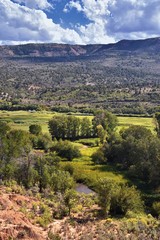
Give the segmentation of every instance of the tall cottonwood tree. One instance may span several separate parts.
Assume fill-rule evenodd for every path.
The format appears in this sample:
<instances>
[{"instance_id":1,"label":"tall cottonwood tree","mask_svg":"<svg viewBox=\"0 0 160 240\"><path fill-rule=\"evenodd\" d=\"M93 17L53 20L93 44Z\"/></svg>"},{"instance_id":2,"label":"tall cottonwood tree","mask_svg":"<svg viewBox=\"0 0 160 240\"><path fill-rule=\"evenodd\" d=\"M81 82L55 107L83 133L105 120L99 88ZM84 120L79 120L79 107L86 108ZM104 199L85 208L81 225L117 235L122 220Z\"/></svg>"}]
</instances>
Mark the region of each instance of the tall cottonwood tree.
<instances>
[{"instance_id":1,"label":"tall cottonwood tree","mask_svg":"<svg viewBox=\"0 0 160 240\"><path fill-rule=\"evenodd\" d=\"M61 139L65 140L64 139L74 140L80 138L87 137L91 137L92 135L92 129L90 120L87 120L87 118L81 119L77 117L73 116L68 116L63 115L59 116L54 116L49 122L49 130L52 136L52 139L56 138L57 140Z\"/></svg>"},{"instance_id":2,"label":"tall cottonwood tree","mask_svg":"<svg viewBox=\"0 0 160 240\"><path fill-rule=\"evenodd\" d=\"M100 125L102 126L105 131L107 131L108 134L111 134L113 130L114 130L118 123L117 117L111 113L107 111L103 110L99 110L95 112L95 116L92 121L93 127L94 135L97 135L97 126Z\"/></svg>"},{"instance_id":3,"label":"tall cottonwood tree","mask_svg":"<svg viewBox=\"0 0 160 240\"><path fill-rule=\"evenodd\" d=\"M81 125L80 134L82 138L88 138L92 136L92 124L89 118L87 117L85 117L81 119Z\"/></svg>"}]
</instances>

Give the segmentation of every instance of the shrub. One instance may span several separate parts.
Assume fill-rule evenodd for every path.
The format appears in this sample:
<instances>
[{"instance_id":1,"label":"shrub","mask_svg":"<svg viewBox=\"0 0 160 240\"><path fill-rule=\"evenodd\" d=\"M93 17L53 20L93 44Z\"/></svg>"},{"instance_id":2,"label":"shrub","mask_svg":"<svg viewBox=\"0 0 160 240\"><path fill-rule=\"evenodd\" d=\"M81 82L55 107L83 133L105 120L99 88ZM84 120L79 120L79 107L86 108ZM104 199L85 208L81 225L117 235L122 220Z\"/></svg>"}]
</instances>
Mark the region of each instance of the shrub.
<instances>
[{"instance_id":1,"label":"shrub","mask_svg":"<svg viewBox=\"0 0 160 240\"><path fill-rule=\"evenodd\" d=\"M154 215L158 217L160 216L160 202L154 202L152 206L153 212Z\"/></svg>"},{"instance_id":2,"label":"shrub","mask_svg":"<svg viewBox=\"0 0 160 240\"><path fill-rule=\"evenodd\" d=\"M29 131L30 133L38 136L40 133L41 135L42 130L41 126L37 124L33 124L29 126Z\"/></svg>"},{"instance_id":3,"label":"shrub","mask_svg":"<svg viewBox=\"0 0 160 240\"><path fill-rule=\"evenodd\" d=\"M72 176L74 172L74 168L70 163L68 163L66 164L65 165L63 168L65 172L66 171L69 172L71 176Z\"/></svg>"},{"instance_id":4,"label":"shrub","mask_svg":"<svg viewBox=\"0 0 160 240\"><path fill-rule=\"evenodd\" d=\"M50 230L48 233L48 239L53 240L61 240L61 238L58 234L52 233Z\"/></svg>"},{"instance_id":5,"label":"shrub","mask_svg":"<svg viewBox=\"0 0 160 240\"><path fill-rule=\"evenodd\" d=\"M111 203L111 211L115 214L121 214L125 215L129 212L133 212L134 213L143 211L143 203L139 192L134 186L130 187L127 187L129 186L122 184L124 185L119 185L117 189L113 195Z\"/></svg>"},{"instance_id":6,"label":"shrub","mask_svg":"<svg viewBox=\"0 0 160 240\"><path fill-rule=\"evenodd\" d=\"M107 216L109 214L110 210L112 197L116 186L114 181L110 180L106 178L102 178L98 180L96 187L96 191L98 195L98 201L100 208L101 206L102 214L103 216Z\"/></svg>"},{"instance_id":7,"label":"shrub","mask_svg":"<svg viewBox=\"0 0 160 240\"><path fill-rule=\"evenodd\" d=\"M140 193L136 190L134 186L130 187L126 185L122 184L118 184L114 181L106 178L102 178L104 179L99 179L97 183L96 190L98 197L99 206L100 206L102 210L102 214L105 216L110 213L110 214L114 215L119 214L126 215L128 211L133 212L139 212L143 211L143 203L141 199Z\"/></svg>"},{"instance_id":8,"label":"shrub","mask_svg":"<svg viewBox=\"0 0 160 240\"><path fill-rule=\"evenodd\" d=\"M72 189L75 183L74 184L74 180L69 173L69 172L58 170L56 171L52 174L51 180L51 184L50 185L54 192L55 191L57 193L59 192L63 194L64 194L66 190L71 189Z\"/></svg>"},{"instance_id":9,"label":"shrub","mask_svg":"<svg viewBox=\"0 0 160 240\"><path fill-rule=\"evenodd\" d=\"M101 149L97 149L99 150L97 151L94 153L93 153L91 157L93 162L95 163L93 164L102 164L106 163L106 159L104 153Z\"/></svg>"},{"instance_id":10,"label":"shrub","mask_svg":"<svg viewBox=\"0 0 160 240\"><path fill-rule=\"evenodd\" d=\"M42 227L46 227L51 221L52 220L52 216L51 211L48 206L43 203L41 203L40 206L40 217L37 218L37 223L39 223Z\"/></svg>"},{"instance_id":11,"label":"shrub","mask_svg":"<svg viewBox=\"0 0 160 240\"><path fill-rule=\"evenodd\" d=\"M56 151L59 156L68 160L68 161L72 161L75 158L77 158L81 156L80 150L70 142L66 140L67 141L63 141L61 140L57 142L56 142L52 148L51 147L51 151Z\"/></svg>"}]
</instances>

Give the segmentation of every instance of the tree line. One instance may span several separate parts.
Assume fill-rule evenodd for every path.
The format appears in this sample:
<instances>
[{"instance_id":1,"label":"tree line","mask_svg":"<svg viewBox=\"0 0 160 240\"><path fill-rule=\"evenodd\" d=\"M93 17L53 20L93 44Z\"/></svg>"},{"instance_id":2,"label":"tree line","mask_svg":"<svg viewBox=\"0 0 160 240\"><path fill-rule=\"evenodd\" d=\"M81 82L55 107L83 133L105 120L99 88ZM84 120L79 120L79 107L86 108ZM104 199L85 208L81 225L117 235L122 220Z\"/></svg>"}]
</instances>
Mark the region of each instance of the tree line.
<instances>
[{"instance_id":1,"label":"tree line","mask_svg":"<svg viewBox=\"0 0 160 240\"><path fill-rule=\"evenodd\" d=\"M88 117L80 118L74 116L70 116L58 115L53 117L49 122L49 130L53 139L56 138L57 140L61 139L65 139L74 140L82 138L88 138L100 136L100 138L103 138L106 134L111 132L115 128L117 124L117 120L116 116L106 111L105 111L100 110L95 112L95 115L91 121Z\"/></svg>"}]
</instances>

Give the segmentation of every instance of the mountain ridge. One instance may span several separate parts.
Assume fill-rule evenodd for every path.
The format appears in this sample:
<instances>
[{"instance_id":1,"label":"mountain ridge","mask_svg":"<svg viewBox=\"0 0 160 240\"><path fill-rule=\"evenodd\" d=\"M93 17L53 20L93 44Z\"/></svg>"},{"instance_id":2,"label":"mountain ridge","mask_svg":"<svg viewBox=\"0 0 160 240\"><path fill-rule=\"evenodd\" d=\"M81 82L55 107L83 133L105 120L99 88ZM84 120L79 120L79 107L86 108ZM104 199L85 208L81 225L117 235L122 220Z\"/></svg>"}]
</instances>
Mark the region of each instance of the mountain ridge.
<instances>
[{"instance_id":1,"label":"mountain ridge","mask_svg":"<svg viewBox=\"0 0 160 240\"><path fill-rule=\"evenodd\" d=\"M39 44L32 43L21 45L1 45L0 48L0 57L3 58L12 57L10 58L19 57L48 57L46 58L53 57L83 57L99 55L117 51L140 52L144 51L149 52L159 52L160 50L160 38L158 37L156 38L152 38L141 40L122 40L116 43L104 44L100 44L78 45L63 44L53 43L37 43Z\"/></svg>"},{"instance_id":2,"label":"mountain ridge","mask_svg":"<svg viewBox=\"0 0 160 240\"><path fill-rule=\"evenodd\" d=\"M44 44L34 44L6 46L0 46L0 98L2 105L9 102L21 104L40 104L50 106L64 106L66 107L71 106L76 109L93 108L97 108L102 107L118 114L128 114L133 113L150 114L159 111L160 95L160 38L154 38L142 40L122 40L114 44L77 45L57 44L52 43Z\"/></svg>"}]
</instances>

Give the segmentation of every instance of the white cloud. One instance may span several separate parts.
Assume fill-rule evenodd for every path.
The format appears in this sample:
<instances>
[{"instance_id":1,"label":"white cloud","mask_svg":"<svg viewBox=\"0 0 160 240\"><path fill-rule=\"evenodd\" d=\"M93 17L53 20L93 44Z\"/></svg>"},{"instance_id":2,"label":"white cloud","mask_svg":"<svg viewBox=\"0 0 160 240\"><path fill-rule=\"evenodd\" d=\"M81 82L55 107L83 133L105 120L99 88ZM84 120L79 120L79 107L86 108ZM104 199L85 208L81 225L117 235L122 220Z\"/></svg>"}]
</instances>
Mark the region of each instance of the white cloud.
<instances>
[{"instance_id":1,"label":"white cloud","mask_svg":"<svg viewBox=\"0 0 160 240\"><path fill-rule=\"evenodd\" d=\"M52 8L52 5L46 0L13 0L16 2L20 4L24 4L26 7L34 9L43 9L41 10L45 9Z\"/></svg>"},{"instance_id":2,"label":"white cloud","mask_svg":"<svg viewBox=\"0 0 160 240\"><path fill-rule=\"evenodd\" d=\"M70 9L75 8L78 10L76 11L82 11L83 9L79 1L76 2L72 1L68 4L67 3L64 9L64 12L69 12Z\"/></svg>"},{"instance_id":3,"label":"white cloud","mask_svg":"<svg viewBox=\"0 0 160 240\"><path fill-rule=\"evenodd\" d=\"M65 42L72 43L76 43L82 44L82 41L78 33L71 29L63 29L59 24L55 24L52 19L48 19L46 14L41 10L31 9L25 6L22 6L9 0L0 0L0 38L1 42L13 43L13 42L17 43L21 41L26 43L26 41L33 42L48 42L67 43Z\"/></svg>"},{"instance_id":4,"label":"white cloud","mask_svg":"<svg viewBox=\"0 0 160 240\"><path fill-rule=\"evenodd\" d=\"M105 17L110 14L110 13L108 9L108 5L110 1L111 0L82 0L82 4L81 5L79 1L75 1L71 0L65 7L65 11L69 10L70 9L75 8L78 10L76 11L81 11L85 14L88 19L94 21L94 22L98 19L103 19L101 18Z\"/></svg>"},{"instance_id":5,"label":"white cloud","mask_svg":"<svg viewBox=\"0 0 160 240\"><path fill-rule=\"evenodd\" d=\"M160 5L159 0L81 0L81 5L79 1L71 0L65 7L68 11L72 8L76 8L78 12L79 11L83 12L87 18L92 22L85 26L80 26L79 29L83 36L84 34L88 41L92 39L94 43L95 42L101 40L100 42L104 42L108 40L119 40L125 38L131 39L143 38L159 36L160 30ZM92 38L89 37L92 36Z\"/></svg>"},{"instance_id":6,"label":"white cloud","mask_svg":"<svg viewBox=\"0 0 160 240\"><path fill-rule=\"evenodd\" d=\"M160 32L160 5L159 0L72 0L68 2L64 8L64 12L70 14L71 9L75 9L88 19L88 24L70 25L70 28L62 28L63 17L59 24L55 24L53 20L48 18L45 11L50 9L54 17L54 9L50 2L60 4L60 0L13 0L15 1L7 0L0 0L0 43L8 43L8 44L32 42L47 42L68 43L79 44L102 43L107 43L126 38L127 39L132 39L152 37L158 36Z\"/></svg>"},{"instance_id":7,"label":"white cloud","mask_svg":"<svg viewBox=\"0 0 160 240\"><path fill-rule=\"evenodd\" d=\"M81 37L84 43L89 44L92 42L93 44L100 43L104 44L108 43L115 42L115 39L107 34L106 31L105 26L105 22L104 24L103 20L99 20L94 23L91 23L85 26L80 26L78 29L80 32Z\"/></svg>"},{"instance_id":8,"label":"white cloud","mask_svg":"<svg viewBox=\"0 0 160 240\"><path fill-rule=\"evenodd\" d=\"M65 7L64 11L68 11L73 8L76 8L77 11L82 12L86 17L86 18L90 20L90 23L84 26L82 24L81 26L77 26L77 31L79 32L81 37L83 41L84 42L88 44L92 42L93 43L102 43L115 42L115 40L113 37L108 35L107 31L107 27L108 19L110 16L110 12L108 8L110 0L82 0L82 4L81 5L79 1L75 1L71 0Z\"/></svg>"},{"instance_id":9,"label":"white cloud","mask_svg":"<svg viewBox=\"0 0 160 240\"><path fill-rule=\"evenodd\" d=\"M113 17L108 20L108 24L107 26L109 30L110 34L111 34L117 37L124 34L125 35L129 37L133 35L134 32L137 36L146 35L144 36L158 35L160 31L160 7L159 0L123 0L119 1L117 0L115 1L110 6L110 10L112 14Z\"/></svg>"}]
</instances>

